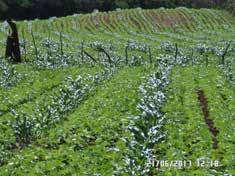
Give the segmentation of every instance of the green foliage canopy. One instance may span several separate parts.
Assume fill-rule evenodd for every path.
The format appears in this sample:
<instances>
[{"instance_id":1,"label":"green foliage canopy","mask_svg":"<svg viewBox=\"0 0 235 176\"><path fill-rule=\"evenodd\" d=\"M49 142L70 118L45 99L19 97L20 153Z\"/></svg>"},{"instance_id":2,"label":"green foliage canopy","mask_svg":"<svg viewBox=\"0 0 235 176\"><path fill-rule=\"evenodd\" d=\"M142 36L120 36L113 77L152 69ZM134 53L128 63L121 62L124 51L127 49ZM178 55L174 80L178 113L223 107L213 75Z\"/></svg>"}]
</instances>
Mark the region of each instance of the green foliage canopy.
<instances>
[{"instance_id":1,"label":"green foliage canopy","mask_svg":"<svg viewBox=\"0 0 235 176\"><path fill-rule=\"evenodd\" d=\"M139 7L144 8L154 8L165 7L172 8L180 6L195 8L220 8L222 7L234 13L235 5L235 0L65 0L67 1L59 0L0 0L0 15L1 19L6 19L4 18L10 17L16 19L26 19L43 18L47 18L53 16L62 16L69 15L75 13L86 13L91 12L95 9L102 11L106 11L113 10L117 8L122 8L122 9Z\"/></svg>"}]
</instances>

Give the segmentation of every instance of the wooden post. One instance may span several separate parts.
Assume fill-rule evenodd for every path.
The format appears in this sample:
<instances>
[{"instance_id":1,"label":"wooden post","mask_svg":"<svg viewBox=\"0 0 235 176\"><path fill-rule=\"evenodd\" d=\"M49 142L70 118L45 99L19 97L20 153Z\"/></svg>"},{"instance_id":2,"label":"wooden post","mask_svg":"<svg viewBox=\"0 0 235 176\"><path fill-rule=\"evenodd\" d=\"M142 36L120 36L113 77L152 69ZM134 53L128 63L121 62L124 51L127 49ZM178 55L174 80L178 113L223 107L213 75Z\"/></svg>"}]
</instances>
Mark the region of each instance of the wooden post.
<instances>
[{"instance_id":1,"label":"wooden post","mask_svg":"<svg viewBox=\"0 0 235 176\"><path fill-rule=\"evenodd\" d=\"M35 55L37 59L38 57L38 52L35 39L32 29L31 30L31 34L32 38L35 51Z\"/></svg>"},{"instance_id":2,"label":"wooden post","mask_svg":"<svg viewBox=\"0 0 235 176\"><path fill-rule=\"evenodd\" d=\"M109 63L111 66L112 62L110 55L104 50L106 49L101 48L101 50L100 51L104 53L108 58Z\"/></svg>"},{"instance_id":3,"label":"wooden post","mask_svg":"<svg viewBox=\"0 0 235 176\"><path fill-rule=\"evenodd\" d=\"M22 32L23 42L24 44L23 45L25 54L25 58L24 58L26 61L27 57L27 53L26 46L26 42L24 30Z\"/></svg>"},{"instance_id":4,"label":"wooden post","mask_svg":"<svg viewBox=\"0 0 235 176\"><path fill-rule=\"evenodd\" d=\"M178 53L179 52L178 49L178 44L176 42L175 47L175 63L177 61Z\"/></svg>"},{"instance_id":5,"label":"wooden post","mask_svg":"<svg viewBox=\"0 0 235 176\"><path fill-rule=\"evenodd\" d=\"M129 44L129 40L125 49L125 54L126 62L126 66L128 63L128 52Z\"/></svg>"},{"instance_id":6,"label":"wooden post","mask_svg":"<svg viewBox=\"0 0 235 176\"><path fill-rule=\"evenodd\" d=\"M149 56L150 64L152 64L152 56L151 47L149 47L148 52L149 52Z\"/></svg>"},{"instance_id":7,"label":"wooden post","mask_svg":"<svg viewBox=\"0 0 235 176\"><path fill-rule=\"evenodd\" d=\"M231 43L228 43L228 44L224 51L222 55L222 63L224 66L225 62L225 57L227 54Z\"/></svg>"},{"instance_id":8,"label":"wooden post","mask_svg":"<svg viewBox=\"0 0 235 176\"><path fill-rule=\"evenodd\" d=\"M85 55L86 55L92 60L96 63L97 63L97 60L88 53L85 51L83 51Z\"/></svg>"},{"instance_id":9,"label":"wooden post","mask_svg":"<svg viewBox=\"0 0 235 176\"><path fill-rule=\"evenodd\" d=\"M83 62L84 60L84 41L82 41L81 44L81 58Z\"/></svg>"},{"instance_id":10,"label":"wooden post","mask_svg":"<svg viewBox=\"0 0 235 176\"><path fill-rule=\"evenodd\" d=\"M62 58L64 54L63 47L63 36L61 30L60 32L60 46L61 58Z\"/></svg>"}]
</instances>

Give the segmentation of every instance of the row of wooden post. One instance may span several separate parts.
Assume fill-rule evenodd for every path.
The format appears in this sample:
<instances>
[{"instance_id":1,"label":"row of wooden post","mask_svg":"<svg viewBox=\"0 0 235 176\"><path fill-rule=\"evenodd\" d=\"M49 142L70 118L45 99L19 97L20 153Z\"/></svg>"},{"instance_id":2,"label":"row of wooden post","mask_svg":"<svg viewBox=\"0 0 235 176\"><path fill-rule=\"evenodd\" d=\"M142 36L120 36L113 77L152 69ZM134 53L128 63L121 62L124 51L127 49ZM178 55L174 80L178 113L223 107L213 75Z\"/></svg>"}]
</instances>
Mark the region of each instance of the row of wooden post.
<instances>
[{"instance_id":1,"label":"row of wooden post","mask_svg":"<svg viewBox=\"0 0 235 176\"><path fill-rule=\"evenodd\" d=\"M90 54L86 51L84 49L84 42L81 42L81 48L80 46L81 52L81 59L84 60L84 55L85 55L93 61L93 62L98 63L98 59L97 59ZM39 56L38 49L36 43L35 37L33 32L31 28L30 34L31 33L32 40L34 48L34 52L37 59ZM221 64L225 65L225 59L231 45L231 43L228 43L221 57ZM62 32L59 32L60 44L60 52L62 58L64 54L63 38L63 36ZM109 64L112 64L112 60L108 52L103 48L99 47L97 52L101 52L105 54L105 55L108 59ZM26 41L24 32L22 32L23 44L24 42L23 46L22 46L25 52L25 61L27 58L27 52ZM129 40L125 48L125 62L127 66L129 62L128 60L129 54L128 56L129 44ZM175 45L175 56L174 54L175 62L176 62L179 55L179 50L177 42ZM151 47L148 47L148 51L147 51L149 59L149 62L152 63L153 61ZM207 66L209 61L207 56L206 60ZM192 56L191 56L193 59L193 55L194 53L192 49Z\"/></svg>"}]
</instances>

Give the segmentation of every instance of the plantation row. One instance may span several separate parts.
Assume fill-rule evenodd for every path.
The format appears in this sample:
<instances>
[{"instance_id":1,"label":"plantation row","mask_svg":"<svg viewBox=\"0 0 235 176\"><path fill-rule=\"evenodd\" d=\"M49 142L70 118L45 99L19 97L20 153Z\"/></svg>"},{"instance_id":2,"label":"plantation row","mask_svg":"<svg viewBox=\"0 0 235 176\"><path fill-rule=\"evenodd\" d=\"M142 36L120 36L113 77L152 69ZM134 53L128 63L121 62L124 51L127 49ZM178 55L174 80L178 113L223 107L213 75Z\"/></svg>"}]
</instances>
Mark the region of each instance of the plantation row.
<instances>
[{"instance_id":1,"label":"plantation row","mask_svg":"<svg viewBox=\"0 0 235 176\"><path fill-rule=\"evenodd\" d=\"M155 65L161 70L153 74L149 79L149 83L143 85L140 89L144 98L138 107L143 114L135 119L135 121L130 121L129 129L135 137L136 142L128 141L132 139L124 138L127 142L129 150L125 149L128 152L126 160L127 165L125 172L135 175L142 172L145 174L150 172L154 172L154 168L149 167L148 163L151 158L155 156L155 147L167 138L166 133L179 134L172 132L172 127L169 127L169 132L165 133L162 127L166 122L165 112L161 112L162 107L164 104L166 96L163 91L169 83L169 75L172 65L178 64L184 67L188 65L192 65L194 70L192 73L196 72L192 79L197 80L201 72L199 71L200 67L204 67L213 71L210 67L215 64L219 63L218 61L208 62L199 58L203 56L200 53L198 59L194 54L193 59L179 52L177 55L174 50L170 50L171 46L162 50L163 54L167 48L169 53L172 52L172 55L167 56L163 55L154 61ZM8 141L7 143L3 143L4 148L2 148L2 165L8 164L7 160L11 155L11 150L19 147L21 148L30 144L32 140L36 140L34 145L38 145L38 141L43 143L38 146L42 145L48 148L57 148L56 145L63 145L67 140L66 134L62 133L57 139L59 144L45 144L44 135L48 136L47 130L51 131L50 126L58 122L62 118L63 114L67 114L78 105L74 102L80 102L80 98L86 91L93 88L87 85L83 89L84 83L81 82L81 78L74 80L70 78L68 81L62 81L62 86L56 85L55 90L44 92L45 96L39 93L38 98L29 103L26 102L17 109L17 111L13 110L13 118L7 114L1 117L2 121L2 124L5 124L4 130L5 130L1 138L2 141ZM176 83L176 85L171 83L175 90L174 93L179 90L184 92L185 88L179 87L183 84ZM218 66L217 70L221 69L221 73L226 72L227 67L222 67L223 64L220 60L221 66ZM231 48L225 57L234 55L234 48ZM144 63L146 64L137 65L134 67L147 67L149 62ZM208 133L204 123L201 133ZM210 135L207 134L207 139L202 140L208 141L210 146ZM228 161L232 158L226 155L224 160ZM227 79L234 83L234 78L230 79L228 75ZM142 130L148 130L144 132L137 130L140 126ZM99 80L99 76L94 76L95 80ZM93 137L87 139L89 144ZM227 132L225 130L226 135L229 135L229 127ZM229 63L233 63L235 61L229 59ZM182 107L184 104L185 99L182 99ZM165 152L164 145L163 148L160 152ZM229 172L229 162L227 162L227 167ZM172 106L169 112L178 112L177 111L172 111ZM225 122L220 121L218 127L222 122L225 126ZM230 124L232 119L227 119ZM198 123L194 123L197 127L194 128L198 128ZM89 80L84 82L91 84ZM143 121L146 127L143 129ZM203 148L199 145L198 150ZM174 97L181 97L182 95L178 95ZM121 149L114 149L114 152L119 150ZM208 48L207 52L212 52ZM189 66L189 72L191 72L191 68ZM14 86L8 90L13 90ZM172 115L168 117L172 120ZM226 172L223 168L221 172ZM222 138L220 141L227 140ZM179 85L178 89L174 87ZM173 123L168 122L170 126ZM229 141L226 146L230 145ZM120 169L115 172L119 173ZM206 77L202 73L202 77ZM195 100L195 96L191 98ZM198 107L198 103L194 106ZM50 103L47 106L46 102ZM231 111L226 112L231 114ZM190 99L187 94L186 97ZM45 97L52 97L48 99ZM3 119L7 120L5 123ZM143 136L143 134L147 135L149 136ZM228 65L232 67L234 65ZM214 76L208 76L209 78ZM193 128L191 126L189 130ZM141 164L139 167L139 161ZM137 155L139 152L140 156ZM207 171L202 171L203 173Z\"/></svg>"},{"instance_id":2,"label":"plantation row","mask_svg":"<svg viewBox=\"0 0 235 176\"><path fill-rule=\"evenodd\" d=\"M106 31L127 33L130 31L149 33L169 31L175 32L183 30L186 31L195 32L199 30L209 31L210 30L234 30L230 28L234 26L234 19L230 15L225 12L213 10L204 9L198 10L190 10L186 8L170 9L166 9L162 8L157 10L143 10L139 9L115 11L111 12L96 13L84 15L79 15L79 14L68 17L63 18L59 18L53 17L49 20L45 22L44 20L31 22L24 22L21 31L29 32L31 29L36 32L41 32L46 33L49 35L51 34L51 30L57 29L58 31L62 31L66 33L75 32L86 32L95 33L101 31Z\"/></svg>"},{"instance_id":3,"label":"plantation row","mask_svg":"<svg viewBox=\"0 0 235 176\"><path fill-rule=\"evenodd\" d=\"M22 52L30 55L23 58L26 60L30 58L32 54L42 59L40 53L40 49L42 46L55 48L56 46L60 47L60 51L56 53L48 53L48 57L52 55L58 58L67 49L69 53L73 52L82 47L82 43L86 43L84 47L89 46L90 41L107 42L111 44L118 42L122 49L122 53L129 40L133 40L138 43L148 43L149 46L158 46L164 41L174 41L192 43L206 41L212 38L216 38L218 34L225 39L231 39L234 24L234 19L225 12L204 9L202 10L191 10L184 8L180 8L176 9L144 10L125 10L106 13L101 13L85 15L78 15L62 18L52 18L46 22L45 20L39 21L40 20L21 22L19 25ZM6 28L6 24L3 24L1 30L5 35L0 36L2 38L1 42L5 47ZM229 31L229 35L228 35L222 31ZM162 27L155 26L157 25L162 25ZM44 52L49 50L42 49ZM200 36L196 34L200 32ZM61 59L53 59L57 61ZM96 26L101 26L102 29ZM60 46L62 42L63 47Z\"/></svg>"},{"instance_id":4,"label":"plantation row","mask_svg":"<svg viewBox=\"0 0 235 176\"><path fill-rule=\"evenodd\" d=\"M48 20L37 20L18 23L20 34L23 63L14 65L4 59L0 59L0 131L0 175L134 175L185 175L190 173L197 175L223 175L233 173L232 156L234 145L234 106L235 62L234 19L225 12L205 9L197 10L182 8L175 9L141 10L125 10L106 13L95 13L88 15L78 15L62 18L52 18ZM150 164L155 160L196 160L203 159L219 160L221 165L217 167L200 168L195 166L181 169L175 168L166 168ZM1 44L5 46L5 37L1 34ZM7 29L3 26L1 30L6 34ZM2 53L5 47L0 47Z\"/></svg>"}]
</instances>

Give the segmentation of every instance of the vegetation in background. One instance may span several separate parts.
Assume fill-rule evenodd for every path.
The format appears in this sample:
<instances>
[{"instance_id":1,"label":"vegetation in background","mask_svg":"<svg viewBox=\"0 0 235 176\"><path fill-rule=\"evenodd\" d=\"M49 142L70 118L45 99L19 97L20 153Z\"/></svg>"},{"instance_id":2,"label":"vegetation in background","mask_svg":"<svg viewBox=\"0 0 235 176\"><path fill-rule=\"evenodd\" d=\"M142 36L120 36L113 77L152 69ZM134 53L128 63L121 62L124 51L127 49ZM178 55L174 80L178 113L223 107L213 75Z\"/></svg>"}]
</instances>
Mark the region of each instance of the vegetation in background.
<instances>
[{"instance_id":1,"label":"vegetation in background","mask_svg":"<svg viewBox=\"0 0 235 176\"><path fill-rule=\"evenodd\" d=\"M102 11L107 11L114 10L117 8L125 9L128 8L134 8L139 7L149 9L162 7L173 8L181 6L192 8L224 8L229 10L234 13L235 6L235 2L232 0L65 0L67 1L61 0L0 0L0 18L4 19L7 17L11 17L17 19L26 19L43 18L47 18L53 16L64 16L69 15L75 13L84 13L91 12L95 9Z\"/></svg>"}]
</instances>

